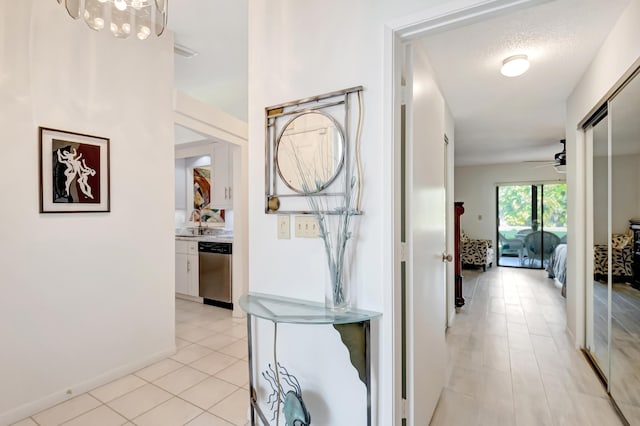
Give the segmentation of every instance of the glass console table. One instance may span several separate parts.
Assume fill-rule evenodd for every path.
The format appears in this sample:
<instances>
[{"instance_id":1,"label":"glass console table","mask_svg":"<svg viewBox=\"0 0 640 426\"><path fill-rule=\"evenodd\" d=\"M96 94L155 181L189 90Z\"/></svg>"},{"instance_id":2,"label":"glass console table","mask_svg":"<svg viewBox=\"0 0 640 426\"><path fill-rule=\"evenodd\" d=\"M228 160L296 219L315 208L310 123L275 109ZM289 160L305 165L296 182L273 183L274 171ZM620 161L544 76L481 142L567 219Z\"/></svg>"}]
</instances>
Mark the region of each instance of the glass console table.
<instances>
[{"instance_id":1,"label":"glass console table","mask_svg":"<svg viewBox=\"0 0 640 426\"><path fill-rule=\"evenodd\" d=\"M249 356L248 360L250 389L251 421L252 426L256 424L256 413L265 426L270 424L258 404L254 383L253 356L252 317L268 320L274 323L274 357L277 358L276 344L278 324L283 323L306 325L331 325L339 332L342 341L348 349L351 363L357 371L360 379L366 386L367 397L367 425L371 426L371 391L370 386L371 380L370 357L370 321L381 316L378 312L359 310L335 311L325 308L323 304L277 296L255 293L249 293L240 297L240 305L247 314L248 348ZM274 365L278 366L277 359L274 359Z\"/></svg>"}]
</instances>

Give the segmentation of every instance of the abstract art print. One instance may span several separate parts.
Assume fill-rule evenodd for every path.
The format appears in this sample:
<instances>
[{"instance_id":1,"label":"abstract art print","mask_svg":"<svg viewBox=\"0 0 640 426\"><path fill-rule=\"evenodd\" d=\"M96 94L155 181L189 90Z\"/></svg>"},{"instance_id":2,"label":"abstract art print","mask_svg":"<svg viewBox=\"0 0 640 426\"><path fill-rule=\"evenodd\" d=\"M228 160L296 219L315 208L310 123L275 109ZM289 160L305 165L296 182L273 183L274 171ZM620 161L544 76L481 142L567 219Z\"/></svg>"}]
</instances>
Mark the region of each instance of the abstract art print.
<instances>
[{"instance_id":1,"label":"abstract art print","mask_svg":"<svg viewBox=\"0 0 640 426\"><path fill-rule=\"evenodd\" d=\"M40 146L40 213L48 213L110 212L109 167L109 139L88 135L41 127L39 140Z\"/></svg>"},{"instance_id":2,"label":"abstract art print","mask_svg":"<svg viewBox=\"0 0 640 426\"><path fill-rule=\"evenodd\" d=\"M194 167L193 172L193 182L194 194L193 198L194 202L194 209L202 209L209 206L211 199L211 171L209 168L201 167Z\"/></svg>"},{"instance_id":3,"label":"abstract art print","mask_svg":"<svg viewBox=\"0 0 640 426\"><path fill-rule=\"evenodd\" d=\"M192 169L193 179L193 206L194 212L192 218L195 221L209 224L213 226L222 226L225 222L225 210L217 209L212 208L211 204L212 200L212 181L211 183L212 174L210 166L199 166Z\"/></svg>"}]
</instances>

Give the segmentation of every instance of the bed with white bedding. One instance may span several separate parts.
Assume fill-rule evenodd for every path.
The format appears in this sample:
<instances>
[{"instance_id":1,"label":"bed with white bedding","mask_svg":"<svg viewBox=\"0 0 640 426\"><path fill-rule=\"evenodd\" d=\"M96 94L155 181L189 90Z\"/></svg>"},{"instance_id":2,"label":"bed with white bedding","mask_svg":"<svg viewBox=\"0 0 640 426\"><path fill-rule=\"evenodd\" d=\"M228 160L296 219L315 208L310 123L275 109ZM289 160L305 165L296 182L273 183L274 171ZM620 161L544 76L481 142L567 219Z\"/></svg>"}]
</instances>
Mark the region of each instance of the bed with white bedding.
<instances>
[{"instance_id":1,"label":"bed with white bedding","mask_svg":"<svg viewBox=\"0 0 640 426\"><path fill-rule=\"evenodd\" d=\"M548 273L548 277L557 279L562 285L562 295L566 298L566 276L567 246L566 244L559 244L551 255L546 269Z\"/></svg>"}]
</instances>

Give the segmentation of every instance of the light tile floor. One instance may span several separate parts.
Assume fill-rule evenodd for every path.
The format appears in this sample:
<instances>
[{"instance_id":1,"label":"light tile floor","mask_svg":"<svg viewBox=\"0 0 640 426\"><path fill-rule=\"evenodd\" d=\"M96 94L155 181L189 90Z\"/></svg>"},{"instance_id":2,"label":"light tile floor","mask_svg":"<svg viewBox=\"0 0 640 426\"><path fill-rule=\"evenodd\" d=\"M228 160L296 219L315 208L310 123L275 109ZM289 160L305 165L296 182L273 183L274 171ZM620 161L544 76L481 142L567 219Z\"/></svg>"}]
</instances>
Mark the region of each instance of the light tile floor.
<instances>
[{"instance_id":1,"label":"light tile floor","mask_svg":"<svg viewBox=\"0 0 640 426\"><path fill-rule=\"evenodd\" d=\"M229 310L176 299L176 338L177 354L122 378L71 399L16 423L14 426L114 426L119 425L160 426L244 426L247 422L248 399L248 382L246 320L232 318Z\"/></svg>"},{"instance_id":2,"label":"light tile floor","mask_svg":"<svg viewBox=\"0 0 640 426\"><path fill-rule=\"evenodd\" d=\"M605 426L622 424L611 405L603 387L581 353L575 349L566 330L565 300L560 294L560 288L540 270L493 267L486 272L464 270L463 293L466 304L458 314L446 337L449 357L448 383L439 400L431 425L506 425L554 425Z\"/></svg>"},{"instance_id":3,"label":"light tile floor","mask_svg":"<svg viewBox=\"0 0 640 426\"><path fill-rule=\"evenodd\" d=\"M546 278L545 271L494 267L486 271L464 271L464 296L467 304L456 317L455 323L448 331L449 377L430 425L463 425L537 425L621 425L603 388L580 352L575 350L565 330L565 301L552 281ZM199 426L245 425L247 416L248 400L246 321L231 318L230 311L177 299L176 304L176 344L179 351L173 356L16 423L20 426L108 426L112 425Z\"/></svg>"}]
</instances>

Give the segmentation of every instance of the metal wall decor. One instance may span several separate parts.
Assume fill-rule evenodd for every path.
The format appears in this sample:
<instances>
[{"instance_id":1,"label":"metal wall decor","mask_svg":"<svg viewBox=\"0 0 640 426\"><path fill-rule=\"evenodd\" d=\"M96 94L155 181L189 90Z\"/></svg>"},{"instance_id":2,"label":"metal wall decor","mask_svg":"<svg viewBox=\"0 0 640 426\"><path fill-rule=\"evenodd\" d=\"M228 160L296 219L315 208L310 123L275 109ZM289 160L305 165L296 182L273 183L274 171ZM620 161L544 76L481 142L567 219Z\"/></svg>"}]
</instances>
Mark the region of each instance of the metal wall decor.
<instances>
[{"instance_id":1,"label":"metal wall decor","mask_svg":"<svg viewBox=\"0 0 640 426\"><path fill-rule=\"evenodd\" d=\"M267 382L273 391L269 394L267 402L273 414L271 421L276 421L275 425L279 424L280 410L280 405L282 405L282 411L284 415L286 425L307 426L311 424L311 417L302 398L302 390L299 382L296 377L289 373L285 367L278 363L275 369L270 363L267 370L261 373L263 377Z\"/></svg>"},{"instance_id":2,"label":"metal wall decor","mask_svg":"<svg viewBox=\"0 0 640 426\"><path fill-rule=\"evenodd\" d=\"M308 197L323 197L324 214L343 214L340 209L353 204L347 201L355 199L355 208L359 213L362 176L360 161L360 135L362 124L362 86L350 88L265 108L266 151L265 156L265 214L290 214L319 213L310 207Z\"/></svg>"}]
</instances>

